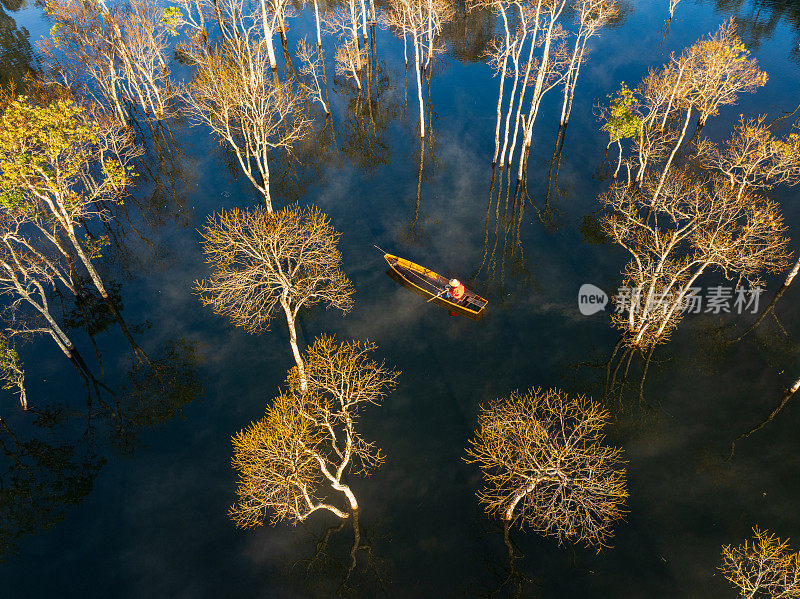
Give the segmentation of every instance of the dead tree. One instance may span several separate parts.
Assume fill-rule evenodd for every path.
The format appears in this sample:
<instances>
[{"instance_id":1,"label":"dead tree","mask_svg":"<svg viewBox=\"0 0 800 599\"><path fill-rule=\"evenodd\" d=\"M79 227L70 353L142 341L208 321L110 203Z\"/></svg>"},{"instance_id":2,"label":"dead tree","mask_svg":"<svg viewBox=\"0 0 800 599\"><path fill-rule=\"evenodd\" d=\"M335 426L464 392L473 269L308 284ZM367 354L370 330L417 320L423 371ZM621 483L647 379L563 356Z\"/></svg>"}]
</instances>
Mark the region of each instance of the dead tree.
<instances>
[{"instance_id":1,"label":"dead tree","mask_svg":"<svg viewBox=\"0 0 800 599\"><path fill-rule=\"evenodd\" d=\"M10 298L9 308L14 314L23 307L31 308L44 324L19 326L13 322L8 326L6 337L39 333L49 334L64 354L71 359L76 355L74 345L53 316L48 298L48 289L59 283L74 293L69 276L68 265L60 264L58 258L52 259L36 249L29 239L20 232L21 219L16 219L6 214L0 214L0 294ZM8 373L19 376L12 367L13 360L9 360L5 368ZM22 397L24 406L24 391Z\"/></svg>"},{"instance_id":2,"label":"dead tree","mask_svg":"<svg viewBox=\"0 0 800 599\"><path fill-rule=\"evenodd\" d=\"M229 513L239 527L259 526L268 517L273 524L285 520L295 523L304 520L314 512L324 509L343 519L357 512L360 505L344 478L349 471L368 473L383 462L383 457L374 444L365 440L358 431L358 416L367 404L379 405L395 385L397 373L369 358L375 345L355 341L339 344L331 337L321 337L308 349L305 374L294 367L287 380L288 391L281 393L271 404L265 417L233 437L234 451L233 465L238 473L237 494L238 500ZM342 494L347 498L349 512L338 508L328 501L323 484Z\"/></svg>"},{"instance_id":3,"label":"dead tree","mask_svg":"<svg viewBox=\"0 0 800 599\"><path fill-rule=\"evenodd\" d=\"M126 3L108 6L101 0L55 0L46 5L46 12L54 23L52 40L45 40L39 44L50 66L50 77L77 88L81 97L98 100L93 87L99 91L104 105L114 110L124 123L129 119L126 101L140 108L151 118L158 120L168 117L174 90L170 83L169 58L168 53L171 33L169 16L162 7L148 0L130 0Z\"/></svg>"},{"instance_id":4,"label":"dead tree","mask_svg":"<svg viewBox=\"0 0 800 599\"><path fill-rule=\"evenodd\" d=\"M739 593L739 597L747 599L766 597L773 599L788 599L800 595L800 553L794 553L789 550L788 540L782 541L774 535L753 527L754 538L736 547L725 545L722 550L723 561L719 569L730 583Z\"/></svg>"},{"instance_id":5,"label":"dead tree","mask_svg":"<svg viewBox=\"0 0 800 599\"><path fill-rule=\"evenodd\" d=\"M665 159L659 166L660 178L655 192L657 197L682 146L692 119L697 116L697 128L702 128L709 117L715 115L722 106L735 104L740 94L754 91L766 83L767 74L759 69L756 59L752 58L738 37L733 22L729 21L707 39L700 40L682 52L679 56L671 55L669 63L659 69L651 70L634 92L634 101L628 105L634 116L641 124L635 146L637 166L635 180L641 181L647 169Z\"/></svg>"},{"instance_id":6,"label":"dead tree","mask_svg":"<svg viewBox=\"0 0 800 599\"><path fill-rule=\"evenodd\" d=\"M604 446L602 431L609 415L595 403L582 397L571 398L558 389L532 389L523 395L515 391L510 397L489 402L480 408L477 433L470 442L467 461L478 464L482 471L485 485L477 494L488 514L499 515L504 521L521 523L545 535L556 537L560 543L565 541L582 542L599 550L606 545L612 534L612 525L623 516L623 505L627 494L621 449Z\"/></svg>"},{"instance_id":7,"label":"dead tree","mask_svg":"<svg viewBox=\"0 0 800 599\"><path fill-rule=\"evenodd\" d=\"M756 119L745 119L742 115L731 138L724 143L721 148L708 141L702 146L700 156L706 167L717 169L728 178L731 186L739 189L739 194L748 189L758 189L767 190L782 184L792 186L800 182L800 134L793 132L783 139L774 136L764 122L767 117L761 116Z\"/></svg>"},{"instance_id":8,"label":"dead tree","mask_svg":"<svg viewBox=\"0 0 800 599\"><path fill-rule=\"evenodd\" d=\"M327 115L330 115L330 111L325 99L320 79L324 79L324 73L320 74L321 49L321 45L318 47L316 52L308 46L305 37L298 43L297 54L301 64L299 72L300 76L308 79L309 83L303 85L307 95L310 100L319 102Z\"/></svg>"},{"instance_id":9,"label":"dead tree","mask_svg":"<svg viewBox=\"0 0 800 599\"><path fill-rule=\"evenodd\" d=\"M579 28L575 38L575 43L567 70L564 85L564 91L560 121L560 127L566 127L571 111L574 94L581 66L586 61L586 45L589 39L597 35L606 24L619 16L619 8L614 0L578 0L572 5Z\"/></svg>"},{"instance_id":10,"label":"dead tree","mask_svg":"<svg viewBox=\"0 0 800 599\"><path fill-rule=\"evenodd\" d=\"M432 56L436 51L435 41L443 24L451 19L453 15L453 7L449 0L392 0L386 16L386 22L389 27L404 37L411 36L414 48L415 64L415 74L417 85L420 128L420 137L425 137L425 116L422 83L423 68L429 63Z\"/></svg>"},{"instance_id":11,"label":"dead tree","mask_svg":"<svg viewBox=\"0 0 800 599\"><path fill-rule=\"evenodd\" d=\"M618 306L611 320L622 330L627 345L643 350L666 340L670 332L675 329L690 299L694 284L704 272L716 268L728 278L748 281L754 287L763 273L779 271L786 266L788 241L783 235L785 228L778 206L769 200L750 193L740 194L719 177L693 176L681 171L673 171L663 183L646 177L640 190L619 183L600 198L610 213L601 222L605 233L632 256L623 273L623 285L631 293L617 298Z\"/></svg>"},{"instance_id":12,"label":"dead tree","mask_svg":"<svg viewBox=\"0 0 800 599\"><path fill-rule=\"evenodd\" d=\"M249 210L236 209L211 216L203 233L203 248L213 273L208 279L196 282L194 289L203 304L211 306L215 313L229 317L235 324L252 333L263 331L280 310L284 313L288 327L290 343L301 381L303 380L304 366L297 342L295 322L300 309L320 303L347 312L352 306L353 287L340 268L341 258L337 245L339 234L333 228L328 217L315 208L290 207L271 213L260 207Z\"/></svg>"},{"instance_id":13,"label":"dead tree","mask_svg":"<svg viewBox=\"0 0 800 599\"><path fill-rule=\"evenodd\" d=\"M189 116L195 124L204 124L232 149L244 174L263 197L268 211L273 210L270 188L269 153L279 148L290 153L295 144L307 134L310 128L310 121L303 107L303 98L288 81L277 86L270 74L268 49L265 42L242 39L235 44L224 43L212 50L196 43L191 48L191 57L197 67L197 72L181 92Z\"/></svg>"}]
</instances>

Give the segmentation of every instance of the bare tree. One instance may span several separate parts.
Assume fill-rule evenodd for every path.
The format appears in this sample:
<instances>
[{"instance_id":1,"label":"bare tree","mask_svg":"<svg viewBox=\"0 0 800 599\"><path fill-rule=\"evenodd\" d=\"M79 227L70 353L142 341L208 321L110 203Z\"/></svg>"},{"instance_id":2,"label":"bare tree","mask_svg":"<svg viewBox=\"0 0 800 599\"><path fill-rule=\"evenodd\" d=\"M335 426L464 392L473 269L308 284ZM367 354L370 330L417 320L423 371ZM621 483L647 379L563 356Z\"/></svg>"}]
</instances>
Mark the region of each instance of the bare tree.
<instances>
[{"instance_id":1,"label":"bare tree","mask_svg":"<svg viewBox=\"0 0 800 599\"><path fill-rule=\"evenodd\" d=\"M132 180L132 160L141 154L141 149L134 145L132 136L116 119L99 112L90 112L71 101L59 99L39 106L24 95L10 101L0 119L0 192L12 201L4 202L4 209L14 216L32 223L65 258L69 250L61 240L62 234L69 240L71 249L84 265L94 284L104 298L109 296L92 262L92 253L79 238L79 225L92 217L104 217L104 204L120 202Z\"/></svg>"},{"instance_id":2,"label":"bare tree","mask_svg":"<svg viewBox=\"0 0 800 599\"><path fill-rule=\"evenodd\" d=\"M695 281L707 270L717 267L726 277L758 284L761 273L778 271L786 265L788 240L783 236L785 229L777 204L750 193L739 194L723 179L703 176L693 177L682 171L673 171L663 184L646 176L640 191L619 183L600 198L610 212L601 222L605 233L630 253L631 260L623 271L623 285L631 291L630 297L621 297L612 321L622 330L629 346L644 349L665 340L680 320ZM664 191L656 196L659 187Z\"/></svg>"},{"instance_id":3,"label":"bare tree","mask_svg":"<svg viewBox=\"0 0 800 599\"><path fill-rule=\"evenodd\" d=\"M404 36L411 35L414 47L415 71L417 86L420 124L420 137L425 137L425 118L422 83L423 62L426 66L436 51L435 41L443 24L451 19L453 15L453 8L450 0L392 0L385 18L388 26Z\"/></svg>"},{"instance_id":4,"label":"bare tree","mask_svg":"<svg viewBox=\"0 0 800 599\"><path fill-rule=\"evenodd\" d=\"M98 100L92 88L93 83L103 97L103 104L116 111L120 119L126 122L129 118L125 100L139 107L152 118L161 119L169 116L171 99L174 92L169 80L168 51L171 32L169 15L155 3L148 0L132 0L109 7L101 0L55 0L46 5L47 14L54 22L54 39L41 42L40 46L48 61L53 74L60 82L75 85L83 96Z\"/></svg>"},{"instance_id":5,"label":"bare tree","mask_svg":"<svg viewBox=\"0 0 800 599\"><path fill-rule=\"evenodd\" d=\"M224 43L212 51L199 43L192 46L192 58L197 66L196 74L182 92L190 118L197 124L205 124L233 150L243 172L264 198L268 211L273 210L269 178L269 152L276 149L283 149L290 153L294 145L309 132L310 121L303 108L303 97L287 82L276 86L269 74L269 57L264 40L253 42L241 38L236 44Z\"/></svg>"},{"instance_id":6,"label":"bare tree","mask_svg":"<svg viewBox=\"0 0 800 599\"><path fill-rule=\"evenodd\" d=\"M774 136L764 122L767 117L761 116L756 119L745 119L742 115L732 137L719 148L708 140L701 148L699 154L705 166L717 169L727 176L731 186L739 189L739 194L748 189L770 189L780 184L794 185L800 182L800 134L793 132L784 140Z\"/></svg>"},{"instance_id":7,"label":"bare tree","mask_svg":"<svg viewBox=\"0 0 800 599\"><path fill-rule=\"evenodd\" d=\"M340 268L341 256L337 248L339 234L333 228L328 217L315 208L290 207L271 213L260 207L249 210L236 209L211 216L203 233L203 248L212 269L211 278L196 282L195 290L203 304L211 306L215 313L225 315L251 333L265 330L278 311L283 311L289 331L290 343L301 381L303 380L304 365L297 343L295 321L301 308L319 303L347 312L352 306L353 287Z\"/></svg>"},{"instance_id":8,"label":"bare tree","mask_svg":"<svg viewBox=\"0 0 800 599\"><path fill-rule=\"evenodd\" d=\"M325 113L329 115L330 111L324 97L323 91L320 82L321 76L324 80L324 74L320 75L320 59L321 45L317 48L316 52L308 46L305 37L298 42L297 53L301 63L301 67L298 73L303 77L309 79L309 84L303 84L309 98L320 103Z\"/></svg>"},{"instance_id":9,"label":"bare tree","mask_svg":"<svg viewBox=\"0 0 800 599\"><path fill-rule=\"evenodd\" d=\"M571 112L573 98L581 66L585 60L586 45L589 39L597 35L606 24L619 16L619 8L615 0L578 0L572 5L579 26L566 75L560 122L560 127L564 127L567 123Z\"/></svg>"},{"instance_id":10,"label":"bare tree","mask_svg":"<svg viewBox=\"0 0 800 599\"><path fill-rule=\"evenodd\" d=\"M738 592L741 598L752 599L763 597L774 599L787 599L800 596L800 553L794 553L789 550L788 540L782 541L774 535L753 527L754 538L736 547L725 545L722 550L723 562L719 568L725 577Z\"/></svg>"},{"instance_id":11,"label":"bare tree","mask_svg":"<svg viewBox=\"0 0 800 599\"><path fill-rule=\"evenodd\" d=\"M669 63L660 69L652 70L635 90L635 100L629 106L641 124L636 146L638 157L637 181L641 181L647 167L666 156L666 160L660 167L660 180L655 193L657 197L685 139L689 125L695 115L698 119L698 128L702 128L709 117L715 115L722 106L734 104L741 93L754 91L766 83L767 74L759 69L756 59L750 57L749 53L737 35L733 21L729 21L707 39L700 40L682 52L680 56L671 55Z\"/></svg>"},{"instance_id":12,"label":"bare tree","mask_svg":"<svg viewBox=\"0 0 800 599\"><path fill-rule=\"evenodd\" d=\"M378 405L395 385L397 373L369 358L375 345L355 341L338 344L332 337L319 337L307 352L305 376L296 368L291 371L287 381L290 391L281 393L270 406L265 417L233 437L234 451L233 466L238 471L237 502L228 512L239 527L259 526L268 516L273 524L283 520L301 522L317 510L325 509L341 518L347 518L349 513L334 506L327 498L322 486L326 484L346 497L351 512L356 514L359 507L356 497L344 479L347 473L354 470L367 474L382 463L383 457L374 445L363 438L358 431L358 419L361 409L368 404Z\"/></svg>"},{"instance_id":13,"label":"bare tree","mask_svg":"<svg viewBox=\"0 0 800 599\"><path fill-rule=\"evenodd\" d=\"M358 46L356 42L348 40L337 48L334 58L336 69L336 74L348 79L352 79L356 83L357 89L361 90L362 87L359 66L365 61L365 54Z\"/></svg>"},{"instance_id":14,"label":"bare tree","mask_svg":"<svg viewBox=\"0 0 800 599\"><path fill-rule=\"evenodd\" d=\"M361 89L360 74L362 68L363 54L359 40L359 23L354 0L349 0L348 7L340 7L327 13L325 17L325 29L340 38L341 45L335 54L343 56L337 61L337 65L344 64L353 71L353 77L359 89Z\"/></svg>"},{"instance_id":15,"label":"bare tree","mask_svg":"<svg viewBox=\"0 0 800 599\"><path fill-rule=\"evenodd\" d=\"M2 213L0 217L0 294L10 298L9 308L13 314L23 305L33 309L36 314L44 321L44 325L9 326L6 332L6 337L38 333L48 333L66 356L71 359L75 353L73 343L61 328L52 314L46 291L59 282L74 293L66 268L56 259L52 259L37 250L28 238L20 232L21 220ZM9 354L5 371L21 382L21 371L13 368L14 362ZM24 406L24 391L22 397Z\"/></svg>"},{"instance_id":16,"label":"bare tree","mask_svg":"<svg viewBox=\"0 0 800 599\"><path fill-rule=\"evenodd\" d=\"M593 402L582 397L571 398L558 389L532 389L523 395L515 391L510 397L493 401L481 407L478 420L478 429L467 451L469 462L479 464L486 484L477 494L488 513L499 515L504 521L516 521L546 535L557 537L560 543L568 540L599 548L605 547L612 533L611 527L623 514L623 504L627 496L621 449L604 446L602 431L609 414Z\"/></svg>"}]
</instances>

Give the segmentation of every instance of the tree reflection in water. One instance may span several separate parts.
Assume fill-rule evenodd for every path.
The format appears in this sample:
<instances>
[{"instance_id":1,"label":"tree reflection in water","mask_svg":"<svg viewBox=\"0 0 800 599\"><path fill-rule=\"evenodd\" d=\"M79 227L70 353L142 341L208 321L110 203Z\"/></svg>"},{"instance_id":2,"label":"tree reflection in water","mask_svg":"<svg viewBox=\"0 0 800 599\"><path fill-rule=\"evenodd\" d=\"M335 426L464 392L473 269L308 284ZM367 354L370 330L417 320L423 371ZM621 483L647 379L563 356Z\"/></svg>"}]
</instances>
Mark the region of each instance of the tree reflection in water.
<instances>
[{"instance_id":1,"label":"tree reflection in water","mask_svg":"<svg viewBox=\"0 0 800 599\"><path fill-rule=\"evenodd\" d=\"M525 177L521 182L515 179L512 193L511 168L493 167L490 194L486 212L482 261L476 273L469 280L479 282L480 286L494 302L501 305L507 302L510 291L509 283L506 278L508 269L513 280L524 289L533 284L533 280L525 259L520 234L521 225L527 199Z\"/></svg>"},{"instance_id":2,"label":"tree reflection in water","mask_svg":"<svg viewBox=\"0 0 800 599\"><path fill-rule=\"evenodd\" d=\"M400 111L400 104L395 92L396 86L383 61L378 61L377 57L366 62L362 67L364 83L361 89L357 88L351 80L338 76L334 78L334 89L347 99L344 117L339 126L339 146L345 160L365 175L372 176L379 167L390 163L391 153L389 142L389 124L396 118ZM374 52L370 52L370 57L374 56Z\"/></svg>"},{"instance_id":3,"label":"tree reflection in water","mask_svg":"<svg viewBox=\"0 0 800 599\"><path fill-rule=\"evenodd\" d=\"M26 6L28 0L1 0L0 5L0 86L5 86L12 82L18 85L22 83L23 77L27 74L31 73L36 66L36 60L30 42L30 35L26 27L18 28L14 18L7 14L18 11Z\"/></svg>"},{"instance_id":4,"label":"tree reflection in water","mask_svg":"<svg viewBox=\"0 0 800 599\"><path fill-rule=\"evenodd\" d=\"M491 584L475 592L475 596L491 599L506 597L517 599L541 597L541 583L528 574L525 556L512 538L509 522L505 521L501 524L493 520L491 530L484 531L485 535L494 537L502 533L504 548L504 559L496 559L488 556L485 560L486 568L489 572L493 580Z\"/></svg>"},{"instance_id":5,"label":"tree reflection in water","mask_svg":"<svg viewBox=\"0 0 800 599\"><path fill-rule=\"evenodd\" d=\"M124 378L116 388L108 386L82 361L76 364L86 383L87 394L84 406L78 407L60 402L41 407L34 403L27 411L0 420L0 562L16 551L18 542L27 535L50 528L64 517L70 508L88 496L101 469L115 453L129 454L133 452L143 431L157 428L181 414L184 407L202 395L203 387L197 368L199 360L196 344L183 339L167 342L157 355L145 362L132 356Z\"/></svg>"},{"instance_id":6,"label":"tree reflection in water","mask_svg":"<svg viewBox=\"0 0 800 599\"><path fill-rule=\"evenodd\" d=\"M337 525L329 526L314 542L314 551L311 557L298 561L291 566L292 573L304 588L304 597L359 597L370 598L385 594L388 581L384 560L374 553L373 546L377 541L374 529L362 532L359 520L359 511L355 510L348 519L340 521Z\"/></svg>"}]
</instances>

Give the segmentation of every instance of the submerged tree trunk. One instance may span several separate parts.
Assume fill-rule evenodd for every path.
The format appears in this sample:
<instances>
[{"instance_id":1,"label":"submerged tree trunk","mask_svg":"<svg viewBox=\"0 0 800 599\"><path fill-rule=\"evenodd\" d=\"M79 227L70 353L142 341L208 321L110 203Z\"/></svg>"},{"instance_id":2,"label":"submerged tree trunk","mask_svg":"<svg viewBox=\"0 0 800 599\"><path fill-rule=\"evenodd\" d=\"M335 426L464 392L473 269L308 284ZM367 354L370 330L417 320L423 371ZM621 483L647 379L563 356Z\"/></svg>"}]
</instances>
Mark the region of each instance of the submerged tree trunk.
<instances>
[{"instance_id":1,"label":"submerged tree trunk","mask_svg":"<svg viewBox=\"0 0 800 599\"><path fill-rule=\"evenodd\" d=\"M85 253L77 238L74 229L71 225L67 224L65 228L68 236L74 247L77 254L87 270L96 288L104 299L108 299L108 294L100 278L91 261Z\"/></svg>"},{"instance_id":2,"label":"submerged tree trunk","mask_svg":"<svg viewBox=\"0 0 800 599\"><path fill-rule=\"evenodd\" d=\"M413 41L415 53L415 69L417 85L419 110L420 128L420 137L424 138L425 134L424 109L421 79L421 75L420 52L418 36L416 31L413 32Z\"/></svg>"},{"instance_id":3,"label":"submerged tree trunk","mask_svg":"<svg viewBox=\"0 0 800 599\"><path fill-rule=\"evenodd\" d=\"M318 5L318 0L314 0L314 8L315 16L316 32L318 49L321 53L322 46L320 26L319 10Z\"/></svg>"},{"instance_id":4,"label":"submerged tree trunk","mask_svg":"<svg viewBox=\"0 0 800 599\"><path fill-rule=\"evenodd\" d=\"M264 37L266 41L270 66L275 76L277 77L277 64L274 50L273 39L273 31L269 24L266 7L266 0L261 0L262 24L264 32Z\"/></svg>"}]
</instances>

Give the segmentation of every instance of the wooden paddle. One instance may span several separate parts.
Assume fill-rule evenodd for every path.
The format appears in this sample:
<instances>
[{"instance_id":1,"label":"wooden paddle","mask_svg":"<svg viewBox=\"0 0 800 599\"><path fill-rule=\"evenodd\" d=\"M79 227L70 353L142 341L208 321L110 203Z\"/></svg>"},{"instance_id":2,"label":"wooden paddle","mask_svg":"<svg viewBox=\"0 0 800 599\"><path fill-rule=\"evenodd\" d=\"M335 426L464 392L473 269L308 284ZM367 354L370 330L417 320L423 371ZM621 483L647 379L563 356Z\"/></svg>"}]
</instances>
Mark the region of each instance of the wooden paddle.
<instances>
[{"instance_id":1,"label":"wooden paddle","mask_svg":"<svg viewBox=\"0 0 800 599\"><path fill-rule=\"evenodd\" d=\"M434 300L435 299L439 298L442 294L447 292L449 290L446 288L443 290L435 296L425 301L427 303Z\"/></svg>"}]
</instances>

